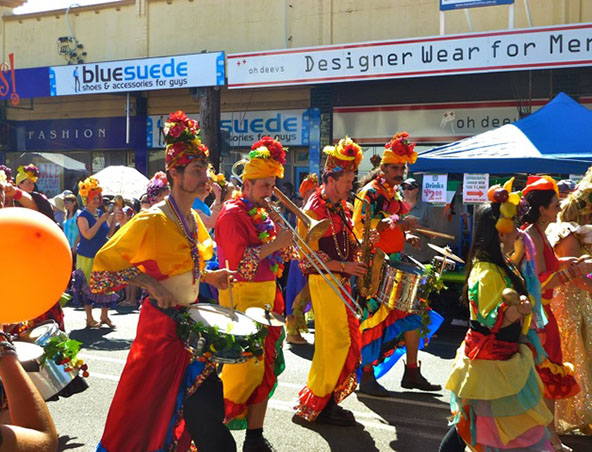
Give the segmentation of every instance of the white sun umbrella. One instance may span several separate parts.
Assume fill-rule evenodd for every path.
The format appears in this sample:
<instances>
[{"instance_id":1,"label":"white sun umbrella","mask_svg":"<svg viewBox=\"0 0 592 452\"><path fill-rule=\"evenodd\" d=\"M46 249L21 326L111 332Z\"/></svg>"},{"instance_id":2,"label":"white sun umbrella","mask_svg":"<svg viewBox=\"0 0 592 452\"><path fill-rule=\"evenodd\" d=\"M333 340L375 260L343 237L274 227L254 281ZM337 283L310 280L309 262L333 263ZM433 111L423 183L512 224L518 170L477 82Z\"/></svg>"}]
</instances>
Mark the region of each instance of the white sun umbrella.
<instances>
[{"instance_id":1,"label":"white sun umbrella","mask_svg":"<svg viewBox=\"0 0 592 452\"><path fill-rule=\"evenodd\" d=\"M142 194L146 193L147 186L149 179L134 168L123 166L109 166L93 175L98 181L103 190L103 195L120 195L127 199L140 198Z\"/></svg>"}]
</instances>

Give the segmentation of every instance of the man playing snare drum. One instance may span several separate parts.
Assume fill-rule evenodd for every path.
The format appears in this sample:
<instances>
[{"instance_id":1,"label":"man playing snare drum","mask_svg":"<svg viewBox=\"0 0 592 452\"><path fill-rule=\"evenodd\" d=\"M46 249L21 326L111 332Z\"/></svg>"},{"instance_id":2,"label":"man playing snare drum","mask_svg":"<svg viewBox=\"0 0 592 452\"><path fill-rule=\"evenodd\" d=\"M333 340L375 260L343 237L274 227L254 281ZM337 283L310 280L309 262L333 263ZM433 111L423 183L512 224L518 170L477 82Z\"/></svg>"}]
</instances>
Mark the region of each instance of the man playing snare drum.
<instances>
[{"instance_id":1,"label":"man playing snare drum","mask_svg":"<svg viewBox=\"0 0 592 452\"><path fill-rule=\"evenodd\" d=\"M224 411L221 383L216 374L214 363L193 360L177 333L175 314L196 300L200 279L221 289L228 288L229 271L225 270L203 272L205 260L212 256L212 242L198 215L190 208L195 198L206 189L208 148L201 144L195 122L187 118L182 111L170 115L166 125L166 165L172 193L167 199L136 215L115 234L96 255L90 285L94 292L115 291L128 284L134 284L146 289L150 295L142 305L137 332L111 406L102 438L97 450L112 452L127 451L188 450L192 439L199 451L236 451L234 439L223 423Z\"/></svg>"},{"instance_id":2,"label":"man playing snare drum","mask_svg":"<svg viewBox=\"0 0 592 452\"><path fill-rule=\"evenodd\" d=\"M407 169L407 165L416 162L417 154L414 150L415 144L409 142L407 132L397 133L386 145L380 167L364 178L358 197L370 202L371 212L367 211L365 204L356 198L353 217L357 236L362 239L365 221L371 221L372 229L378 231L379 240L375 245L385 252L390 259L399 260L406 241L412 244L418 243L419 238L409 232L418 224L412 217L404 218L409 210L398 190ZM394 352L402 337L406 348L407 361L401 387L408 389L418 389L426 391L436 391L441 389L441 385L433 385L422 376L417 359L420 342L420 329L423 320L419 315L411 314L379 304L372 300L368 303L369 315L359 326L362 333L362 375L360 385L360 391L376 396L389 396L388 391L377 382L375 376L381 376L393 366L400 355Z\"/></svg>"},{"instance_id":3,"label":"man playing snare drum","mask_svg":"<svg viewBox=\"0 0 592 452\"><path fill-rule=\"evenodd\" d=\"M237 271L236 278L238 282L229 290L220 290L219 301L222 306L234 307L243 312L252 307L267 309L277 313L283 313L284 302L276 280L282 273L284 262L291 259L292 233L286 229L279 230L266 209L266 199L272 195L276 179L284 175L285 151L281 143L269 137L264 137L252 145L248 161L244 161L243 183L243 190L225 203L216 221L215 232L221 266L228 261L229 268ZM284 365L281 347L284 335L283 327L268 327L267 336L264 343L264 354L261 360L252 359L240 364L225 364L221 374L223 383L227 422L230 429L247 429L243 452L265 452L275 450L263 436L263 427L268 398L275 385L277 376L283 371Z\"/></svg>"}]
</instances>

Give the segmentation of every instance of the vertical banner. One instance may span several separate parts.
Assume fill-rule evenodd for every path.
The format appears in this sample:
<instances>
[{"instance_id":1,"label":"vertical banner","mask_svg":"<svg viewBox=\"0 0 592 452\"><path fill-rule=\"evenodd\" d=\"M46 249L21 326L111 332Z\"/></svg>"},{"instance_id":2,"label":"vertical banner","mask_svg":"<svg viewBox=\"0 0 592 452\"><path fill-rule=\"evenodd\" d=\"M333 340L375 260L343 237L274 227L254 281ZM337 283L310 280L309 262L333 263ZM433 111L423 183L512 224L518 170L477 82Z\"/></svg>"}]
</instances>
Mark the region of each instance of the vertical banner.
<instances>
[{"instance_id":1,"label":"vertical banner","mask_svg":"<svg viewBox=\"0 0 592 452\"><path fill-rule=\"evenodd\" d=\"M321 116L319 108L312 108L308 110L310 115L309 120L309 173L313 173L320 174L320 169L321 125Z\"/></svg>"},{"instance_id":2,"label":"vertical banner","mask_svg":"<svg viewBox=\"0 0 592 452\"><path fill-rule=\"evenodd\" d=\"M464 173L463 182L463 202L466 204L476 204L488 202L487 193L489 186L489 174L485 173Z\"/></svg>"},{"instance_id":3,"label":"vertical banner","mask_svg":"<svg viewBox=\"0 0 592 452\"><path fill-rule=\"evenodd\" d=\"M425 174L423 178L422 199L425 202L436 204L446 204L447 200L446 194L447 190L447 174Z\"/></svg>"}]
</instances>

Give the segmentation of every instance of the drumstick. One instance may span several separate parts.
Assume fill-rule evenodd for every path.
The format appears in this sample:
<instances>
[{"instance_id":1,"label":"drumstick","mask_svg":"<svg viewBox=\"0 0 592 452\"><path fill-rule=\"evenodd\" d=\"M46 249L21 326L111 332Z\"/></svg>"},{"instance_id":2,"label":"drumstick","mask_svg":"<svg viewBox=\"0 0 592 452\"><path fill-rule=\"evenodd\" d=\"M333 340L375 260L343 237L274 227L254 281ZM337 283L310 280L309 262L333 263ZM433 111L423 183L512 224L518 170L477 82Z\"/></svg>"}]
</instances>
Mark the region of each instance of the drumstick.
<instances>
[{"instance_id":1,"label":"drumstick","mask_svg":"<svg viewBox=\"0 0 592 452\"><path fill-rule=\"evenodd\" d=\"M437 237L443 238L451 240L455 240L455 236L448 234L439 232L424 228L419 227L414 229L414 231L415 231L428 236Z\"/></svg>"},{"instance_id":2,"label":"drumstick","mask_svg":"<svg viewBox=\"0 0 592 452\"><path fill-rule=\"evenodd\" d=\"M227 281L229 293L230 301L231 316L234 320L235 316L235 308L233 298L232 287L231 285L230 274L227 274ZM225 261L225 266L227 270L231 270L229 268L229 263L227 259Z\"/></svg>"}]
</instances>

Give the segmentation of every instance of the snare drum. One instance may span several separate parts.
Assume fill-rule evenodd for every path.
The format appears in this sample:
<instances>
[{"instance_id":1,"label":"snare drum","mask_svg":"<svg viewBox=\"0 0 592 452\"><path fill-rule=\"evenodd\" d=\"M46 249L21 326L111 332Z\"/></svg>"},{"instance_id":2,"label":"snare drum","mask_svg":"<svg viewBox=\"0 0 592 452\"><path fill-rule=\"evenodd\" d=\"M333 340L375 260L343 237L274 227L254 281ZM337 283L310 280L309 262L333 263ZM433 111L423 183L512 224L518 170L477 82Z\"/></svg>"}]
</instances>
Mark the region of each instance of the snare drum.
<instances>
[{"instance_id":1,"label":"snare drum","mask_svg":"<svg viewBox=\"0 0 592 452\"><path fill-rule=\"evenodd\" d=\"M64 371L65 365L57 364L51 359L46 359L44 363L36 375L29 374L45 401L59 393L75 379L79 373L79 369L74 369L69 372ZM43 356L44 352L43 348L52 338L57 337L63 340L68 340L67 334L59 329L58 324L53 320L49 320L43 322L21 334L20 340L34 342L31 344L24 342L18 343L28 345L34 345L42 350L39 359Z\"/></svg>"},{"instance_id":2,"label":"snare drum","mask_svg":"<svg viewBox=\"0 0 592 452\"><path fill-rule=\"evenodd\" d=\"M78 370L67 372L64 371L64 366L55 364L52 360L48 360L42 365L40 364L44 351L41 346L27 342L15 341L14 343L19 361L40 393L44 400L48 400L65 388L78 374Z\"/></svg>"},{"instance_id":3,"label":"snare drum","mask_svg":"<svg viewBox=\"0 0 592 452\"><path fill-rule=\"evenodd\" d=\"M385 263L383 268L382 277L378 292L376 296L377 301L389 307L389 308L411 313L420 311L421 303L417 296L418 290L421 285L425 283L425 279L423 270L416 266L400 262L395 263Z\"/></svg>"},{"instance_id":4,"label":"snare drum","mask_svg":"<svg viewBox=\"0 0 592 452\"><path fill-rule=\"evenodd\" d=\"M264 330L259 328L256 323L241 312L235 310L233 314L230 308L213 304L202 303L189 307L188 311L191 321L197 328L192 326L188 337L185 341L185 348L196 357L203 358L219 363L232 364L244 362L248 359L261 354L263 350L263 339L265 334Z\"/></svg>"}]
</instances>

